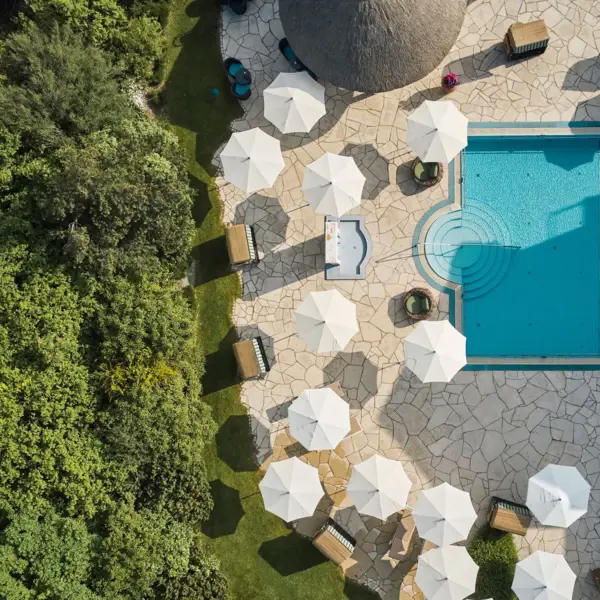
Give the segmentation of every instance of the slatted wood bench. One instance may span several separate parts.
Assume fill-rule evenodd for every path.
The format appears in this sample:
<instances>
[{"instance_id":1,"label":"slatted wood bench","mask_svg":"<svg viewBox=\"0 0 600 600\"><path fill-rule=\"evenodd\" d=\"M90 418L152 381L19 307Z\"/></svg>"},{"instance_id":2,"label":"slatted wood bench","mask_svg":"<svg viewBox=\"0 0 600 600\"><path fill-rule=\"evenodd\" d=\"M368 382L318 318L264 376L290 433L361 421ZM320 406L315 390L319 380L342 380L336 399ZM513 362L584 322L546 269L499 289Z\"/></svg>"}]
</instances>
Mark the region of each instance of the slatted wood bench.
<instances>
[{"instance_id":1,"label":"slatted wood bench","mask_svg":"<svg viewBox=\"0 0 600 600\"><path fill-rule=\"evenodd\" d=\"M490 527L502 531L512 533L518 535L525 536L533 516L530 510L524 505L509 501L496 497L492 497L487 517Z\"/></svg>"},{"instance_id":2,"label":"slatted wood bench","mask_svg":"<svg viewBox=\"0 0 600 600\"><path fill-rule=\"evenodd\" d=\"M351 557L356 545L356 540L347 532L331 519L328 520L316 535L313 540L313 545L320 550L323 555L324 555L335 564L339 565Z\"/></svg>"},{"instance_id":3,"label":"slatted wood bench","mask_svg":"<svg viewBox=\"0 0 600 600\"><path fill-rule=\"evenodd\" d=\"M236 360L240 377L245 380L247 379L258 378L266 374L270 369L262 341L260 337L239 341L233 345L233 350Z\"/></svg>"},{"instance_id":4,"label":"slatted wood bench","mask_svg":"<svg viewBox=\"0 0 600 600\"><path fill-rule=\"evenodd\" d=\"M225 234L227 248L230 262L233 267L236 267L259 262L256 242L254 232L251 226L242 224L227 226Z\"/></svg>"},{"instance_id":5,"label":"slatted wood bench","mask_svg":"<svg viewBox=\"0 0 600 600\"><path fill-rule=\"evenodd\" d=\"M513 60L541 54L545 52L550 39L548 30L543 20L538 20L527 23L515 23L509 27L504 39L504 47L508 60Z\"/></svg>"}]
</instances>

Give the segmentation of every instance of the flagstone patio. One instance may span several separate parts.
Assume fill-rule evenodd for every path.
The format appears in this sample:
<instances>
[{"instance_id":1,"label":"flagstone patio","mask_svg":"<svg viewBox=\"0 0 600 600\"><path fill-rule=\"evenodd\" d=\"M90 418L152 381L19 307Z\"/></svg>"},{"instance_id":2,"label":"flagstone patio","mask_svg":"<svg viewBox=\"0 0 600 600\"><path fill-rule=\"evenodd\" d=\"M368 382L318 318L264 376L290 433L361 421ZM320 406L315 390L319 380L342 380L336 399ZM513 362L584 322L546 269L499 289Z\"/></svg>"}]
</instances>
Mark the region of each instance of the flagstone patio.
<instances>
[{"instance_id":1,"label":"flagstone patio","mask_svg":"<svg viewBox=\"0 0 600 600\"><path fill-rule=\"evenodd\" d=\"M232 125L235 131L258 126L281 140L286 166L274 188L248 197L219 177L224 221L253 224L263 261L241 273L244 297L236 304L233 320L245 338L261 334L273 367L265 379L243 384L242 397L248 408L261 462L299 455L319 468L331 499L322 503L314 518L298 524L299 531L310 535L330 513L356 537L359 545L345 573L379 592L386 600L401 597L406 600L419 594L412 581L418 544L408 559L395 566L383 559L395 526L360 516L349 504L344 492L350 466L376 453L402 461L414 484L410 502L421 489L446 481L470 492L482 524L491 494L523 502L528 478L549 462L578 466L593 487L589 513L567 530L532 526L526 538L515 538L522 558L537 549L563 553L578 577L574 599L598 597L589 571L600 564L600 443L596 433L600 424L600 372L529 371L462 372L449 384L423 385L404 368L402 341L414 327L402 310L401 295L413 286L430 287L417 272L410 247L417 223L428 209L448 196L447 177L435 188L419 188L412 180L409 166L414 156L405 145L406 116L425 99L440 99L440 73L450 70L461 74L461 86L449 96L472 121L547 121L600 120L600 5L593 0L555 0L531 2L520 0L471 0L460 38L442 66L419 83L388 93L369 96L326 87L328 113L310 135L281 135L263 116L262 91L279 72L290 70L276 47L283 34L275 1L253 0L245 16L223 12L222 55L238 57L254 72L253 97L244 103L245 117ZM301 195L302 168L327 151L353 156L367 178L363 204L354 213L364 215L374 248L365 281L325 281L323 275L323 217L315 215ZM363 430L342 443L334 453L306 453L286 434L286 406L305 388L322 386L338 379ZM295 334L294 311L310 291L336 288L357 304L360 331L345 351L336 355L314 355ZM508 26L516 20L526 21L542 17L551 30L551 45L543 56L507 66L500 43ZM433 319L448 317L448 297L434 290L438 303Z\"/></svg>"}]
</instances>

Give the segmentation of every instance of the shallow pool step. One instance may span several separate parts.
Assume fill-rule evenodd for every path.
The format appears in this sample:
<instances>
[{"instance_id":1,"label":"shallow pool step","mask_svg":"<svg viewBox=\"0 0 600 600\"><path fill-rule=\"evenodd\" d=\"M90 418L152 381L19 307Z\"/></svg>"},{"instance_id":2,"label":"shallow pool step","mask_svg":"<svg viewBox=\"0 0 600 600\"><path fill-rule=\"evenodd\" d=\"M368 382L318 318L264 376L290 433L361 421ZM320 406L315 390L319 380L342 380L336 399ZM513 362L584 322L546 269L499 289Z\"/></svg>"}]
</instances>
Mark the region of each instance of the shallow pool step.
<instances>
[{"instance_id":1,"label":"shallow pool step","mask_svg":"<svg viewBox=\"0 0 600 600\"><path fill-rule=\"evenodd\" d=\"M463 297L468 300L487 293L500 282L506 273L513 250L506 247L511 245L509 230L500 216L486 205L467 202L466 208L448 213L435 220L427 233L425 243L425 254L430 266L440 277L454 283L463 285Z\"/></svg>"}]
</instances>

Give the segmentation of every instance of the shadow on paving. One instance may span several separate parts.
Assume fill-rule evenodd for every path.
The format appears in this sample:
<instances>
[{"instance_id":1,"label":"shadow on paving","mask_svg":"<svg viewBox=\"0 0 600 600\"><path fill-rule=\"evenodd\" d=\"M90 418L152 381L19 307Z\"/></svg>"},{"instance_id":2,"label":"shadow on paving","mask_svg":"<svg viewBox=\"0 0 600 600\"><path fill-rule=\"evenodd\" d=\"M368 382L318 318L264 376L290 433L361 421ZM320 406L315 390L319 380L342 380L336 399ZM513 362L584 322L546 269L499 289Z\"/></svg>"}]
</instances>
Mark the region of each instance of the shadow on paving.
<instances>
[{"instance_id":1,"label":"shadow on paving","mask_svg":"<svg viewBox=\"0 0 600 600\"><path fill-rule=\"evenodd\" d=\"M258 468L258 464L255 456L254 437L251 429L250 420L248 415L233 415L228 418L217 432L216 439L217 454L220 460L224 461L234 472L255 472Z\"/></svg>"},{"instance_id":2,"label":"shadow on paving","mask_svg":"<svg viewBox=\"0 0 600 600\"><path fill-rule=\"evenodd\" d=\"M328 559L318 550L313 546L311 541L293 532L292 533L264 542L260 547L258 552L261 557L282 576L288 576L312 568L328 561Z\"/></svg>"},{"instance_id":3,"label":"shadow on paving","mask_svg":"<svg viewBox=\"0 0 600 600\"><path fill-rule=\"evenodd\" d=\"M214 506L209 519L201 524L201 528L202 532L209 537L214 539L222 536L234 534L237 529L238 525L245 513L242 506L239 491L225 484L221 480L217 479L210 482L211 495L213 499Z\"/></svg>"}]
</instances>

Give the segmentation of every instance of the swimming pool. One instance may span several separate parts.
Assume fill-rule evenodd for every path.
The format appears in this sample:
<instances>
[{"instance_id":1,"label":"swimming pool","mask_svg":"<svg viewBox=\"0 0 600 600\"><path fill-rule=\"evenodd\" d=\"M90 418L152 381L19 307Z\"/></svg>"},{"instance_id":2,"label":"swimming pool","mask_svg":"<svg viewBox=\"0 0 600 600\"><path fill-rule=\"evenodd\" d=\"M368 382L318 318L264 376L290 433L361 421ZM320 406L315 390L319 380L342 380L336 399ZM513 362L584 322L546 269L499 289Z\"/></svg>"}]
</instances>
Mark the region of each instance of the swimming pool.
<instances>
[{"instance_id":1,"label":"swimming pool","mask_svg":"<svg viewBox=\"0 0 600 600\"><path fill-rule=\"evenodd\" d=\"M472 136L461 157L461 209L447 212L433 222L425 236L425 255L431 269L442 279L461 287L460 306L461 329L467 337L467 356L504 359L529 357L565 359L600 357L599 311L600 303L600 138L594 135L530 136L510 135Z\"/></svg>"}]
</instances>

